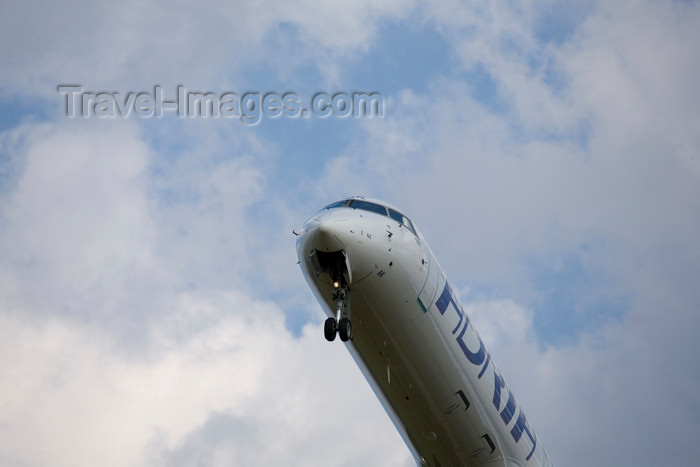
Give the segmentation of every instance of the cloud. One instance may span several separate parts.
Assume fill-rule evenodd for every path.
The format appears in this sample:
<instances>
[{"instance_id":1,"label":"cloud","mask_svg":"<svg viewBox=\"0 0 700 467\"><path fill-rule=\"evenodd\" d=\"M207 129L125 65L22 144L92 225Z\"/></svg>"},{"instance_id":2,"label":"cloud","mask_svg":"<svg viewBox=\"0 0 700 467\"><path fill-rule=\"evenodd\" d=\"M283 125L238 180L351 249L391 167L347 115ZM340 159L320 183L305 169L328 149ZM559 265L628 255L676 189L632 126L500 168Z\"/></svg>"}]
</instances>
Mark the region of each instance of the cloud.
<instances>
[{"instance_id":1,"label":"cloud","mask_svg":"<svg viewBox=\"0 0 700 467\"><path fill-rule=\"evenodd\" d=\"M320 6L313 2L300 2L293 6L285 2L254 3L246 2L221 2L200 6L129 3L117 6L76 0L47 6L40 11L32 13L16 5L6 4L2 6L2 67L7 71L0 82L0 90L34 96L52 96L58 84L81 84L89 88L128 91L124 88L149 89L155 84L224 87L247 85L243 80L262 66L269 73L256 76L268 82L271 72L288 76L289 69L304 69L310 65L329 81L337 81L342 75L342 61L367 47L376 33L377 24L383 17L402 17L412 2L395 1L376 4L369 2L335 2L331 5ZM267 60L270 53L268 40L284 48L288 56L279 53L278 60ZM293 49L287 47L290 41L299 46Z\"/></svg>"},{"instance_id":2,"label":"cloud","mask_svg":"<svg viewBox=\"0 0 700 467\"><path fill-rule=\"evenodd\" d=\"M0 458L10 465L74 465L78 464L123 465L191 465L194 461L216 466L245 461L245 465L289 465L334 465L361 465L360 460L379 456L389 465L405 465L410 456L344 348L323 342L320 326L309 326L300 339L295 339L284 326L283 312L270 302L258 302L238 292L211 291L203 293L180 295L173 300L169 316L153 329L153 341L147 352L125 356L119 343L98 326L69 322L56 318L39 323L2 315L2 361L3 401L0 422L4 427ZM350 458L337 455L346 443L364 447ZM363 430L351 428L361 423ZM319 394L333 394L326 399Z\"/></svg>"},{"instance_id":3,"label":"cloud","mask_svg":"<svg viewBox=\"0 0 700 467\"><path fill-rule=\"evenodd\" d=\"M286 327L287 317L275 303L255 299L239 291L245 282L237 282L256 261L272 261L245 250L268 246L262 238L249 241L258 222L248 216L248 206L259 201L264 179L250 156L218 157L219 149L231 140L212 141L213 134L200 135L210 146L206 156L199 159L186 154L167 162L146 143L137 125L71 121L64 124L29 124L3 134L3 153L12 154L13 184L3 193L2 270L3 277L1 375L4 401L0 421L9 435L0 440L0 460L11 465L73 465L84 462L111 465L189 465L194 458L219 466L246 459L246 465L286 465L291 457L303 465L327 465L332 458L340 465L361 465L380 459L388 465L413 464L409 452L348 354L341 346L328 347L318 324L301 329L295 338ZM337 456L349 444L357 447L352 457ZM318 315L318 309L308 310L308 297L304 298L305 315ZM222 280L216 276L223 266L232 272ZM286 248L293 254L292 235L287 231ZM300 277L291 256L289 264L295 277Z\"/></svg>"},{"instance_id":4,"label":"cloud","mask_svg":"<svg viewBox=\"0 0 700 467\"><path fill-rule=\"evenodd\" d=\"M28 124L4 133L5 150L13 155L13 187L5 192L1 213L5 227L1 233L3 261L0 270L3 277L3 297L8 307L45 316L57 314L100 323L125 337L145 337L144 330L167 311L162 304L173 291L189 287L228 287L242 278L255 256L249 251L254 225L247 225L245 209L261 195L261 173L245 155L221 157L216 153L231 141L207 132L200 136L208 145L203 155L187 152L171 155L170 159L150 147L137 125L130 121L71 121L58 124Z\"/></svg>"},{"instance_id":5,"label":"cloud","mask_svg":"<svg viewBox=\"0 0 700 467\"><path fill-rule=\"evenodd\" d=\"M470 293L462 294L467 312L514 394L526 412L531 423L553 460L559 464L569 459L584 465L605 465L622 452L630 462L642 465L655 465L668 462L678 465L692 465L694 461L692 438L700 409L698 397L687 389L698 385L693 374L696 363L680 363L683 359L677 352L679 341L686 350L696 347L690 332L683 332L650 305L642 304L628 313L623 322L603 324L600 329L583 334L577 343L564 346L543 348L533 334L533 311L510 300L487 300L470 298ZM697 319L680 317L685 326L697 328ZM642 426L644 430L633 430L630 426ZM640 443L653 449L639 449ZM659 449L663 443L669 450Z\"/></svg>"},{"instance_id":6,"label":"cloud","mask_svg":"<svg viewBox=\"0 0 700 467\"><path fill-rule=\"evenodd\" d=\"M27 124L4 135L9 144L21 133L22 147L17 154L16 170L18 177L13 190L4 194L2 213L5 224L2 234L2 275L11 279L3 284L3 295L10 307L42 314L64 313L86 319L121 320L118 310L129 310L145 291L141 286L145 277L164 277L154 256L155 228L149 217L148 201L143 190L144 175L150 156L148 149L139 139L134 125L116 125L107 129L98 125L65 126L46 124L35 125Z\"/></svg>"}]
</instances>

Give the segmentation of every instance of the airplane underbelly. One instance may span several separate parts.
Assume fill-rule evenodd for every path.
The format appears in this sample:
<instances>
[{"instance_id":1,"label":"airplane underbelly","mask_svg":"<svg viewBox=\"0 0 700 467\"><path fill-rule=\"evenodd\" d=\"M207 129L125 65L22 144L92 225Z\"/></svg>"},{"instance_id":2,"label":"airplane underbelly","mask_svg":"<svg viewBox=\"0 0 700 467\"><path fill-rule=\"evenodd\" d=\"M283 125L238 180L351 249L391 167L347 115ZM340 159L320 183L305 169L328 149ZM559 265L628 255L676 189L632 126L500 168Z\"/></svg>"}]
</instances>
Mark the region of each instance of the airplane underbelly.
<instances>
[{"instance_id":1,"label":"airplane underbelly","mask_svg":"<svg viewBox=\"0 0 700 467\"><path fill-rule=\"evenodd\" d=\"M438 356L447 354L449 350L439 337L431 334L436 330L429 322L418 300L419 289L412 283L398 281L384 275L358 284L353 290L353 321L355 328L353 338L349 346L357 358L361 359L371 376L368 380L375 386L375 391L383 393L392 410L387 410L397 425L403 426L407 443L413 445L427 465L491 466L509 465L498 459L502 456L494 436L479 424L477 401L472 389L460 384L461 376L451 361L440 361Z\"/></svg>"}]
</instances>

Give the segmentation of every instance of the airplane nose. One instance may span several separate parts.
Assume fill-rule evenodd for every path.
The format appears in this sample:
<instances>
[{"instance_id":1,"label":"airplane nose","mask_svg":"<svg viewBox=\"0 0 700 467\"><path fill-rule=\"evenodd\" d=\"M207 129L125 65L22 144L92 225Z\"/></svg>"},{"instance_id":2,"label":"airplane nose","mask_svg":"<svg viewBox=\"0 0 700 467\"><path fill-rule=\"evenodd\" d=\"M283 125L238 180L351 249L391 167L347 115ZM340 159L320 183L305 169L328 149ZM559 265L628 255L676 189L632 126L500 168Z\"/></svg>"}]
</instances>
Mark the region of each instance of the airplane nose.
<instances>
[{"instance_id":1,"label":"airplane nose","mask_svg":"<svg viewBox=\"0 0 700 467\"><path fill-rule=\"evenodd\" d=\"M346 247L340 238L340 230L337 221L330 221L326 220L319 223L316 229L313 247L317 250L325 252L331 252L343 250Z\"/></svg>"}]
</instances>

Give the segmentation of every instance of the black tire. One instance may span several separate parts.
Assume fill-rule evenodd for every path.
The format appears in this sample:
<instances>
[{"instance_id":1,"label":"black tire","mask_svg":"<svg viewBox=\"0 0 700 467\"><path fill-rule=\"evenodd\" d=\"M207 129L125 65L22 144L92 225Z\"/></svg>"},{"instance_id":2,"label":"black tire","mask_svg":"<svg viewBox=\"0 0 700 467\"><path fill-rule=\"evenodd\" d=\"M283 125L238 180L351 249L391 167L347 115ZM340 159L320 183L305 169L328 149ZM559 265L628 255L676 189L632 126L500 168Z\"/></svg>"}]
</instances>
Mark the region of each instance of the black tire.
<instances>
[{"instance_id":1,"label":"black tire","mask_svg":"<svg viewBox=\"0 0 700 467\"><path fill-rule=\"evenodd\" d=\"M326 340L330 342L335 340L337 332L336 322L335 318L330 317L325 321L324 328L324 333Z\"/></svg>"},{"instance_id":2,"label":"black tire","mask_svg":"<svg viewBox=\"0 0 700 467\"><path fill-rule=\"evenodd\" d=\"M340 335L341 341L346 342L351 339L352 335L352 327L350 319L346 318L341 318L338 328L338 332Z\"/></svg>"}]
</instances>

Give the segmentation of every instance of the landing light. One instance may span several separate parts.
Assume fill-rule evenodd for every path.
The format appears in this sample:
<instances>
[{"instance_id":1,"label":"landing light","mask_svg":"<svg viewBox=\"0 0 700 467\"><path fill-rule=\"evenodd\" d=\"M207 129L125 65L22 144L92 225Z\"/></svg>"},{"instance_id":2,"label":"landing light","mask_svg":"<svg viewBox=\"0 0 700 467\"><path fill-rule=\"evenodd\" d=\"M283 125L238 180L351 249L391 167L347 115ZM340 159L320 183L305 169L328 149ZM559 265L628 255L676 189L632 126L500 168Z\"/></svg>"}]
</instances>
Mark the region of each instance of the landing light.
<instances>
[{"instance_id":1,"label":"landing light","mask_svg":"<svg viewBox=\"0 0 700 467\"><path fill-rule=\"evenodd\" d=\"M340 284L338 281L337 281L333 282L334 289L335 288L339 288Z\"/></svg>"}]
</instances>

